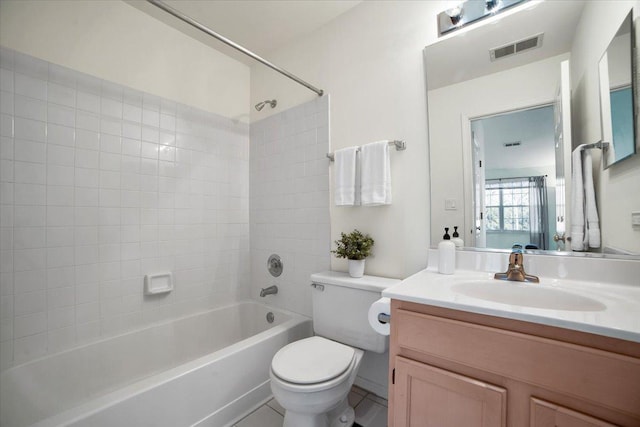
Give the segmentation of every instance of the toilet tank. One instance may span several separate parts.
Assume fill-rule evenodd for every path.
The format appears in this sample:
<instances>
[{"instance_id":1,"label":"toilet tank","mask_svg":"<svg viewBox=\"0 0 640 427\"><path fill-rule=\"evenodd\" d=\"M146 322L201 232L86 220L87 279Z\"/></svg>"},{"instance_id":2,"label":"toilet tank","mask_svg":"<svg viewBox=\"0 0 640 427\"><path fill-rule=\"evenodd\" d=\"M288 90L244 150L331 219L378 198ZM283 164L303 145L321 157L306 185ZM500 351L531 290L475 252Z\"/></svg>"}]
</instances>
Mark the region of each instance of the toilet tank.
<instances>
[{"instance_id":1,"label":"toilet tank","mask_svg":"<svg viewBox=\"0 0 640 427\"><path fill-rule=\"evenodd\" d=\"M361 278L352 278L346 273L328 271L311 275L313 314L313 325L315 334L351 346L378 353L384 353L388 348L388 337L376 333L368 323L368 311L371 304L380 298L383 290L400 282L400 280L371 276L365 276Z\"/></svg>"}]
</instances>

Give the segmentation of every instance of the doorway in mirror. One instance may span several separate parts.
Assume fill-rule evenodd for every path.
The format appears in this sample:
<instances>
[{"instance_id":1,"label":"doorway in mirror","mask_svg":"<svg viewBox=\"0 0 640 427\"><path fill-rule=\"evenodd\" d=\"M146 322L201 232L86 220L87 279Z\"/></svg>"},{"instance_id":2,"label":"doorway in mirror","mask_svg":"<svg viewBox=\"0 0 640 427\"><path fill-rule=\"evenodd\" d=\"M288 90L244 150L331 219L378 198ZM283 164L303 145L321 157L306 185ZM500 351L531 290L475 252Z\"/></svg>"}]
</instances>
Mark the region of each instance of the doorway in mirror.
<instances>
[{"instance_id":1,"label":"doorway in mirror","mask_svg":"<svg viewBox=\"0 0 640 427\"><path fill-rule=\"evenodd\" d=\"M556 231L556 169L554 105L545 105L471 120L471 135L474 172L474 184L475 246L503 249L509 249L517 242L530 249L557 249L552 237Z\"/></svg>"}]
</instances>

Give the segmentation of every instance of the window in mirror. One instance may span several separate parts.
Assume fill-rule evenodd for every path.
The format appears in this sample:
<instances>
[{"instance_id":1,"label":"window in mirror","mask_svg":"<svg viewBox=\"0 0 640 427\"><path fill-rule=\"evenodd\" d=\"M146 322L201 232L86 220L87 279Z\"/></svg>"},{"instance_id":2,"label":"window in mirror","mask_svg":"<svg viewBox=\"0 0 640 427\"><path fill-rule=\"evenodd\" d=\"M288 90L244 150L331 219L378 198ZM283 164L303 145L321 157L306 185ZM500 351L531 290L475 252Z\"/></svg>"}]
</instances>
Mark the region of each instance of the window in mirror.
<instances>
[{"instance_id":1,"label":"window in mirror","mask_svg":"<svg viewBox=\"0 0 640 427\"><path fill-rule=\"evenodd\" d=\"M529 231L529 190L528 179L515 178L507 179L487 180L485 185L486 191L486 227L488 232L521 231Z\"/></svg>"}]
</instances>

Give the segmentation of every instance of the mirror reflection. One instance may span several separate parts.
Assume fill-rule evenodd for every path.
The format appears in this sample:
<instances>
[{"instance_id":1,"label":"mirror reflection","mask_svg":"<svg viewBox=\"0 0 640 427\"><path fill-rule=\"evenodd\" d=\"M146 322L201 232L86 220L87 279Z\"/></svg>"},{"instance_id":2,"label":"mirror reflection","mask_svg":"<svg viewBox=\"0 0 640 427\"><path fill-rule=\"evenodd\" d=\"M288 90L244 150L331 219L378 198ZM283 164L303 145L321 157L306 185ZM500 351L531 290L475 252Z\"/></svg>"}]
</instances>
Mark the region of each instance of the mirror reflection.
<instances>
[{"instance_id":1,"label":"mirror reflection","mask_svg":"<svg viewBox=\"0 0 640 427\"><path fill-rule=\"evenodd\" d=\"M629 12L629 5L616 4L617 10L604 2L567 2L530 2L497 19L445 36L424 50L427 81L431 175L431 224L432 246L438 243L442 228L458 226L466 246L483 248L508 249L515 243L537 249L570 254L571 246L566 238L571 227L571 151L580 144L591 144L602 139L600 126L594 130L600 119L599 104L595 112L591 94L599 92L598 62L605 48L594 59L591 47L597 42L606 47L616 32L602 26L593 31L584 21L611 21L611 15L624 16ZM604 223L619 208L610 203L612 198L599 193L597 201L603 212L602 229L605 253L640 254L640 229L637 233L630 222ZM516 43L536 37L537 42L526 43L533 48L493 61L491 51L512 42ZM617 178L602 174L601 149L592 149L595 180L607 178L609 186ZM625 234L625 239L608 242L606 237ZM634 174L640 175L640 165L630 162ZM596 192L604 184L596 182Z\"/></svg>"},{"instance_id":2,"label":"mirror reflection","mask_svg":"<svg viewBox=\"0 0 640 427\"><path fill-rule=\"evenodd\" d=\"M550 249L553 243L552 237L555 233L555 168L554 113L553 105L539 107L471 120L474 178L475 230L475 247L510 249L515 242L522 243L526 249Z\"/></svg>"},{"instance_id":3,"label":"mirror reflection","mask_svg":"<svg viewBox=\"0 0 640 427\"><path fill-rule=\"evenodd\" d=\"M631 13L629 13L611 42L601 60L599 64L601 92L601 105L603 140L611 143L605 152L604 159L604 166L608 167L635 154L636 150L634 124L634 112L632 70L632 20Z\"/></svg>"}]
</instances>

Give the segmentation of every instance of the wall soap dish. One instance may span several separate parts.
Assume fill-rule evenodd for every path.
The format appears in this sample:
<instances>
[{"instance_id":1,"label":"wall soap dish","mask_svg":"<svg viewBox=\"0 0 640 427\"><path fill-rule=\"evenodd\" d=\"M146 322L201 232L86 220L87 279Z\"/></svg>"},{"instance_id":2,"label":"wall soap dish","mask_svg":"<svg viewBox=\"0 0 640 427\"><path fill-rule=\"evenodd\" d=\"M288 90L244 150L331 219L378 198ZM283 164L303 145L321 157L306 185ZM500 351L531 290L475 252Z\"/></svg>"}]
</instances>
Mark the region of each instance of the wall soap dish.
<instances>
[{"instance_id":1,"label":"wall soap dish","mask_svg":"<svg viewBox=\"0 0 640 427\"><path fill-rule=\"evenodd\" d=\"M149 275L145 275L144 283L145 287L145 294L150 295L165 293L167 293L173 290L172 274L169 272L165 273L160 273Z\"/></svg>"}]
</instances>

